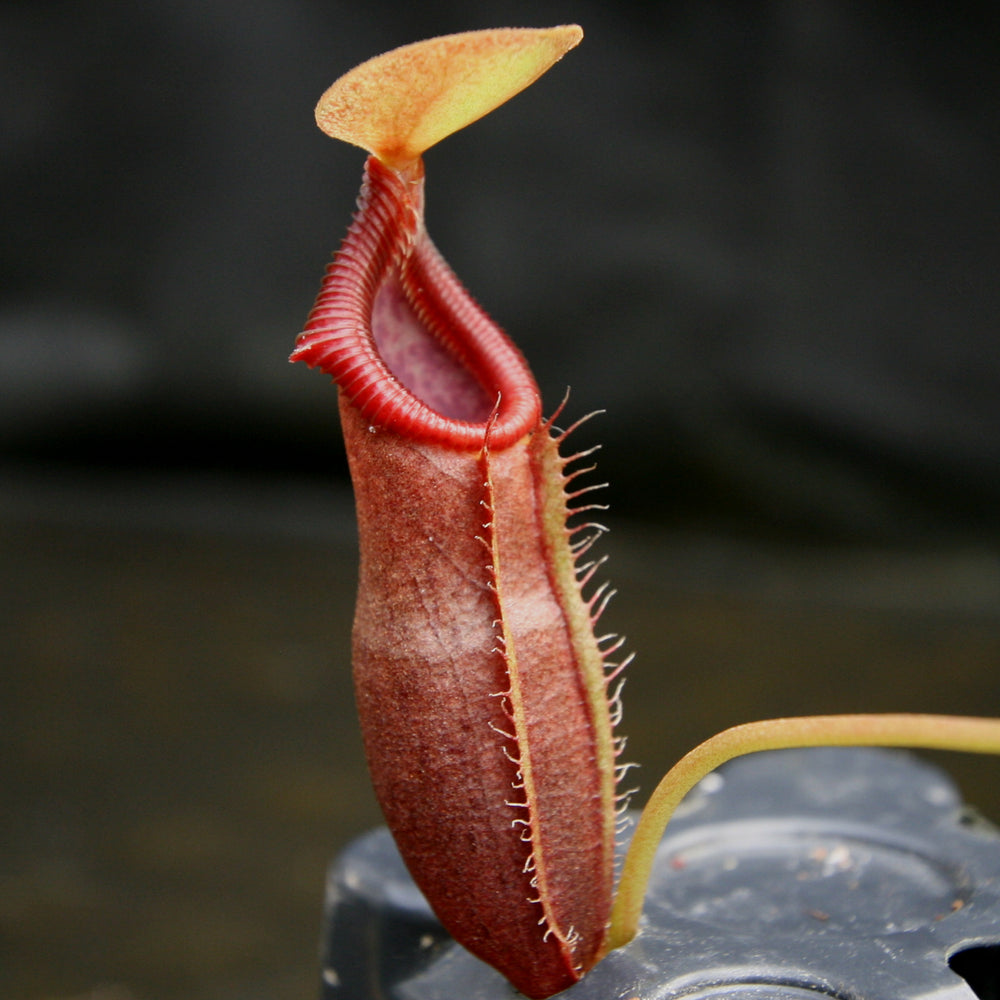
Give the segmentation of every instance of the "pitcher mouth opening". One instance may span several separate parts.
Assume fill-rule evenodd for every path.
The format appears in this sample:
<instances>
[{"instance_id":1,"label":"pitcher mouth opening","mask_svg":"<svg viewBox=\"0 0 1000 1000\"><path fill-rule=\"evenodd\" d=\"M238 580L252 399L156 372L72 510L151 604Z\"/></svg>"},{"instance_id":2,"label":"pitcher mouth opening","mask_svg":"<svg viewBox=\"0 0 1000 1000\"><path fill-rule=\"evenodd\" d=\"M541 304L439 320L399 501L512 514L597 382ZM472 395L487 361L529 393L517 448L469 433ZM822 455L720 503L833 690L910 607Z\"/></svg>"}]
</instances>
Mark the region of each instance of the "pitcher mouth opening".
<instances>
[{"instance_id":1,"label":"pitcher mouth opening","mask_svg":"<svg viewBox=\"0 0 1000 1000\"><path fill-rule=\"evenodd\" d=\"M472 298L433 245L423 225L423 172L419 161L408 171L395 171L370 156L355 218L342 247L330 267L291 360L300 360L329 374L370 424L414 440L462 450L478 450L484 445L488 430L490 448L505 448L538 427L541 419L540 393L524 357Z\"/></svg>"},{"instance_id":2,"label":"pitcher mouth opening","mask_svg":"<svg viewBox=\"0 0 1000 1000\"><path fill-rule=\"evenodd\" d=\"M372 309L371 330L376 347L387 368L412 395L445 418L466 423L486 423L496 404L486 389L467 367L463 365L432 335L411 306L398 274L391 274L376 293Z\"/></svg>"}]
</instances>

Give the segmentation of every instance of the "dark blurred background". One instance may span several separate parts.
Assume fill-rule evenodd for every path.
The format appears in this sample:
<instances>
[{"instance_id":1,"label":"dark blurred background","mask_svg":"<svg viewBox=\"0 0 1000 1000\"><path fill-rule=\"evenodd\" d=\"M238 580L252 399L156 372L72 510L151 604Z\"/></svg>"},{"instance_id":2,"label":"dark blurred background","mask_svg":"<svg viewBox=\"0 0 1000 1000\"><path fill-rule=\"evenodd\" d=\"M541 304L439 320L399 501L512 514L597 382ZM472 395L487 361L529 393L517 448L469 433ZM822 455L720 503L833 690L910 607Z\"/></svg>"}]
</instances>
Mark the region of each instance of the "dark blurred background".
<instances>
[{"instance_id":1,"label":"dark blurred background","mask_svg":"<svg viewBox=\"0 0 1000 1000\"><path fill-rule=\"evenodd\" d=\"M289 998L314 993L323 866L348 837L376 821L353 722L347 655L354 577L353 524L333 391L326 378L284 361L350 217L364 154L326 139L311 122L315 100L339 74L374 53L433 34L486 26L582 23L586 40L531 91L428 153L428 229L466 284L528 354L551 408L571 385L570 415L607 410L578 434L582 445L602 440L601 475L610 479L612 574L622 594L608 615L639 652L627 693L626 726L646 791L674 757L720 727L755 716L880 709L1000 713L1000 283L999 13L968 3L731 2L434 4L205 0L144 4L7 1L0 12L0 518L0 642L4 751L0 789L0 995L27 998ZM997 763L941 757L984 811L1000 819Z\"/></svg>"}]
</instances>

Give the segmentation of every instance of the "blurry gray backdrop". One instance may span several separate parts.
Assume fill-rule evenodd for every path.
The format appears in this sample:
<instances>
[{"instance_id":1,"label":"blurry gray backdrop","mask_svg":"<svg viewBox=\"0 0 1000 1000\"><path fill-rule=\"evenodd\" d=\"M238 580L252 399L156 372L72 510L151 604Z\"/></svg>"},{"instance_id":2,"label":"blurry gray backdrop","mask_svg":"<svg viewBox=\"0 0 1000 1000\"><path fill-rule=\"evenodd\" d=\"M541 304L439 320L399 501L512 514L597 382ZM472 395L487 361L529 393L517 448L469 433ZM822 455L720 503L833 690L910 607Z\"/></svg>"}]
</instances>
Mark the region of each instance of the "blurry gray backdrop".
<instances>
[{"instance_id":1,"label":"blurry gray backdrop","mask_svg":"<svg viewBox=\"0 0 1000 1000\"><path fill-rule=\"evenodd\" d=\"M625 693L625 731L643 797L673 759L721 727L769 715L868 710L1000 714L1000 107L999 12L966 2L914 4L847 0L389 3L384 0L166 0L156 3L7 0L0 4L0 705L0 996L28 1000L283 1000L315 995L324 866L347 839L380 820L366 777L350 692L349 637L357 557L333 386L287 357L353 209L365 154L324 137L311 119L316 99L337 76L372 54L434 34L487 26L582 23L585 41L524 95L427 153L428 230L466 285L527 353L551 411L571 386L567 419L605 409L575 435L581 448L601 440L600 477L608 479L610 576L621 591L605 619L638 652ZM1000 820L1000 762L939 756L988 815Z\"/></svg>"},{"instance_id":2,"label":"blurry gray backdrop","mask_svg":"<svg viewBox=\"0 0 1000 1000\"><path fill-rule=\"evenodd\" d=\"M334 78L363 57L432 33L498 24L582 23L587 34L581 47L527 94L428 153L428 228L467 286L527 352L552 407L572 387L571 412L607 409L594 431L604 442L616 509L665 521L692 518L737 528L876 536L949 531L996 534L995 506L1000 498L1000 185L997 15L975 5L811 2L509 3L414 5L329 0L195 1L158 4L8 2L0 10L2 260L0 271L0 454L27 461L222 468L271 474L342 475L332 395L315 375L283 364L328 259L347 226L364 154L323 137L310 118L316 98Z\"/></svg>"}]
</instances>

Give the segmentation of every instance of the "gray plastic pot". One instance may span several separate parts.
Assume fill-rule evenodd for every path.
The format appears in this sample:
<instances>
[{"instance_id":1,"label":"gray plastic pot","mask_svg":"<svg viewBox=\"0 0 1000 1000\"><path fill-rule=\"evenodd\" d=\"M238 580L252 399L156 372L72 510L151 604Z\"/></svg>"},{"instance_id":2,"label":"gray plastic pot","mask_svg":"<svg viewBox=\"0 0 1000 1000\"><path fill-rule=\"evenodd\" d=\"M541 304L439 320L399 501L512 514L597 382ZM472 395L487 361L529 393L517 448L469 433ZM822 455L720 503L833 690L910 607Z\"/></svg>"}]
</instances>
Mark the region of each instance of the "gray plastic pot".
<instances>
[{"instance_id":1,"label":"gray plastic pot","mask_svg":"<svg viewBox=\"0 0 1000 1000\"><path fill-rule=\"evenodd\" d=\"M757 754L734 761L706 779L683 802L660 846L639 935L563 995L584 1000L611 1000L726 997L735 1000L917 1000L1000 1000L1000 833L964 806L953 784L941 771L903 752L836 748ZM380 828L351 844L331 868L327 884L323 950L322 1000L494 1000L517 995L503 978L451 941L410 879L387 831Z\"/></svg>"}]
</instances>

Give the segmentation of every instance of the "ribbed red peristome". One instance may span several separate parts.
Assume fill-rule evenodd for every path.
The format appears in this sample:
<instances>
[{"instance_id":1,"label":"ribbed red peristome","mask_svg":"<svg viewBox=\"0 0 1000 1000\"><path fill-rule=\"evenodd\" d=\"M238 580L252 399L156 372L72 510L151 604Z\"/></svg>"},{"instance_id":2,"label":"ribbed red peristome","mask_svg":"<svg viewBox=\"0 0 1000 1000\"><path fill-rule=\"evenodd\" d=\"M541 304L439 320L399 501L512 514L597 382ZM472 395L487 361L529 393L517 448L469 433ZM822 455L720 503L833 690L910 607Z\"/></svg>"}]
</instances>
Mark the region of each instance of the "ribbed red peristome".
<instances>
[{"instance_id":1,"label":"ribbed red peristome","mask_svg":"<svg viewBox=\"0 0 1000 1000\"><path fill-rule=\"evenodd\" d=\"M470 296L431 242L423 225L423 171L419 161L409 173L398 172L369 157L357 212L341 248L328 268L318 296L291 358L328 373L369 424L419 442L432 443L460 450L479 450L484 444L489 424L489 447L502 450L536 428L542 415L538 388L522 354ZM372 329L373 304L380 288L392 275L397 278L408 305L426 331L478 382L491 406L496 406L495 419L476 422L445 416L416 396L394 376L379 352Z\"/></svg>"}]
</instances>

